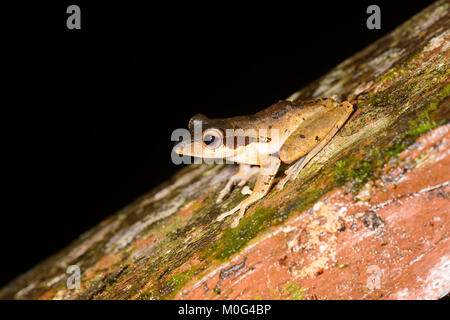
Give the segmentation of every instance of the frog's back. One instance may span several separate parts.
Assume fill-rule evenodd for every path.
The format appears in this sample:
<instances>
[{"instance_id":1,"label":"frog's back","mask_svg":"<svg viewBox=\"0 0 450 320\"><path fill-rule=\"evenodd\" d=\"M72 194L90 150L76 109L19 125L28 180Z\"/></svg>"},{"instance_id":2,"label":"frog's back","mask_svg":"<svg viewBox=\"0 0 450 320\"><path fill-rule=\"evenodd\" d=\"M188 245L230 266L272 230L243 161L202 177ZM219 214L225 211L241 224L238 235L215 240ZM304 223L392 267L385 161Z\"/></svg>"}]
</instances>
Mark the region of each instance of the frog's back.
<instances>
[{"instance_id":1,"label":"frog's back","mask_svg":"<svg viewBox=\"0 0 450 320\"><path fill-rule=\"evenodd\" d=\"M311 117L314 114L319 113L327 108L327 106L334 100L328 99L317 99L304 101L294 102L286 100L282 100L261 111L251 115L239 116L223 119L205 119L204 124L204 129L213 127L224 130L231 129L235 130L240 129L246 130L249 129L270 129L290 127L294 124L302 121L302 119Z\"/></svg>"},{"instance_id":2,"label":"frog's back","mask_svg":"<svg viewBox=\"0 0 450 320\"><path fill-rule=\"evenodd\" d=\"M273 127L279 127L281 123L285 122L285 120L295 117L303 113L304 108L310 104L309 101L304 101L299 103L295 103L286 100L282 100L252 115L238 116L226 119L214 119L215 125L226 124L231 127L230 129L240 128L241 129L252 129L263 128L270 129Z\"/></svg>"}]
</instances>

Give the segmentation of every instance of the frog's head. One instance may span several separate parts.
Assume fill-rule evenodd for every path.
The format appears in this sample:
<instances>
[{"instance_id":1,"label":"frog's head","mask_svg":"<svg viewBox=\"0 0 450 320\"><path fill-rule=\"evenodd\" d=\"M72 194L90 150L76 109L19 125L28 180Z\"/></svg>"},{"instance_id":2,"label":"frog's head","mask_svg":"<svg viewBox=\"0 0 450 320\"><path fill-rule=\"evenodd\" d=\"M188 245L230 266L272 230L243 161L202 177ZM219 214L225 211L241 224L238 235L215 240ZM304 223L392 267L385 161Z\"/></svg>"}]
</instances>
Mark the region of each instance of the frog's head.
<instances>
[{"instance_id":1,"label":"frog's head","mask_svg":"<svg viewBox=\"0 0 450 320\"><path fill-rule=\"evenodd\" d=\"M189 122L190 140L183 140L175 146L173 150L178 154L203 158L225 158L233 156L237 150L226 145L225 129L221 127L221 120L212 120L201 114L197 114L191 118Z\"/></svg>"}]
</instances>

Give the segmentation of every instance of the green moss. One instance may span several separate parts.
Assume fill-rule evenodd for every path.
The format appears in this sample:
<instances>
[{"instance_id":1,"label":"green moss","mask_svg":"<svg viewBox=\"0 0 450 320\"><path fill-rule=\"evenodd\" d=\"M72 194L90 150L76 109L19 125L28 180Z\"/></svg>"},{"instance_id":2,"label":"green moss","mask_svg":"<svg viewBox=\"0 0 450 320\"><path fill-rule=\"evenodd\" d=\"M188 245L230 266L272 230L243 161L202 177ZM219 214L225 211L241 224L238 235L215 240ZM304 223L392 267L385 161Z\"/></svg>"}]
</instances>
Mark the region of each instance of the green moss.
<instances>
[{"instance_id":1,"label":"green moss","mask_svg":"<svg viewBox=\"0 0 450 320\"><path fill-rule=\"evenodd\" d=\"M440 104L446 99L450 96L450 85L447 85L441 90L434 101L430 102L428 106L420 113L418 117L410 122L410 126L416 127L423 126L424 131L425 132L419 132L419 136L420 135L433 128L439 125L433 122L435 121L431 121ZM424 127L428 124L429 128ZM433 127L429 125L434 124ZM444 118L442 122L446 120Z\"/></svg>"},{"instance_id":2,"label":"green moss","mask_svg":"<svg viewBox=\"0 0 450 320\"><path fill-rule=\"evenodd\" d=\"M352 156L348 157L347 159L338 161L332 169L334 181L335 181L336 185L343 185L347 183L351 184L350 192L354 194L358 193L367 182L375 180L379 178L383 172L383 169L386 163L392 158L397 157L400 153L406 149L406 144L402 142L389 146L383 153L378 147L363 160L359 160Z\"/></svg>"},{"instance_id":3,"label":"green moss","mask_svg":"<svg viewBox=\"0 0 450 320\"><path fill-rule=\"evenodd\" d=\"M450 95L450 86L446 86L439 94L436 100L423 110L416 119L409 121L409 125L410 129L393 139L393 143L387 147L382 151L378 148L373 151L363 160L359 160L355 157L351 156L343 160L338 161L332 169L334 181L337 185L342 185L347 183L351 183L351 192L355 194L360 191L363 186L369 181L376 180L382 174L385 164L390 160L397 157L402 152L419 137L424 134L440 125L444 120L437 122L431 120L431 113L437 110L440 103Z\"/></svg>"},{"instance_id":4,"label":"green moss","mask_svg":"<svg viewBox=\"0 0 450 320\"><path fill-rule=\"evenodd\" d=\"M289 202L287 206L289 213L293 211L301 212L307 209L313 204L323 195L332 189L333 186L328 185L328 186L321 188L317 188L311 187L311 190L309 190L301 194L300 197L293 199L292 202L293 206Z\"/></svg>"},{"instance_id":5,"label":"green moss","mask_svg":"<svg viewBox=\"0 0 450 320\"><path fill-rule=\"evenodd\" d=\"M409 135L416 138L422 135L430 130L435 128L437 126L436 122L432 122L428 120L422 123L416 127L408 131L408 135Z\"/></svg>"},{"instance_id":6,"label":"green moss","mask_svg":"<svg viewBox=\"0 0 450 320\"><path fill-rule=\"evenodd\" d=\"M355 157L351 156L344 160L338 161L332 169L335 183L338 185L342 185L349 182L352 184L351 191L352 193L356 193L369 181L374 180L381 174L381 169L388 159L397 152L401 152L400 149L395 151L392 149L383 154L377 147L364 161L358 161Z\"/></svg>"},{"instance_id":7,"label":"green moss","mask_svg":"<svg viewBox=\"0 0 450 320\"><path fill-rule=\"evenodd\" d=\"M264 209L260 208L255 211L255 213L244 217L236 228L227 228L224 232L218 243L223 244L218 249L215 258L221 260L225 259L238 252L243 247L261 231L271 225L271 221L275 218L277 211L272 208L266 208Z\"/></svg>"},{"instance_id":8,"label":"green moss","mask_svg":"<svg viewBox=\"0 0 450 320\"><path fill-rule=\"evenodd\" d=\"M408 147L407 146L405 143L401 142L400 143L394 144L388 147L385 152L386 157L385 162L390 159L393 158L395 158Z\"/></svg>"},{"instance_id":9,"label":"green moss","mask_svg":"<svg viewBox=\"0 0 450 320\"><path fill-rule=\"evenodd\" d=\"M398 76L404 72L404 71L400 65L401 64L397 64L389 71L384 74L380 82L392 81L393 79L398 77Z\"/></svg>"},{"instance_id":10,"label":"green moss","mask_svg":"<svg viewBox=\"0 0 450 320\"><path fill-rule=\"evenodd\" d=\"M161 298L170 298L172 297L194 276L195 272L195 267L175 275L166 281L166 286L172 288L172 291L168 294Z\"/></svg>"},{"instance_id":11,"label":"green moss","mask_svg":"<svg viewBox=\"0 0 450 320\"><path fill-rule=\"evenodd\" d=\"M138 300L149 300L172 299L176 294L189 280L193 278L196 273L196 268L192 268L185 271L177 274L173 276L167 280L162 284L161 284L157 290L153 289L146 289L139 295Z\"/></svg>"},{"instance_id":12,"label":"green moss","mask_svg":"<svg viewBox=\"0 0 450 320\"><path fill-rule=\"evenodd\" d=\"M302 211L309 207L325 193L331 189L323 188L321 189L314 189L302 193L300 197L294 199L289 202L282 208L257 208L253 214L244 216L236 228L227 228L223 233L221 237L202 253L202 257L212 256L219 260L226 260L239 251L251 240L256 237L259 233L269 227L277 225L286 220L293 211Z\"/></svg>"},{"instance_id":13,"label":"green moss","mask_svg":"<svg viewBox=\"0 0 450 320\"><path fill-rule=\"evenodd\" d=\"M282 296L286 297L286 300L302 300L304 299L304 295L305 289L299 287L296 283L290 281L289 280L283 288L283 289L281 293Z\"/></svg>"}]
</instances>

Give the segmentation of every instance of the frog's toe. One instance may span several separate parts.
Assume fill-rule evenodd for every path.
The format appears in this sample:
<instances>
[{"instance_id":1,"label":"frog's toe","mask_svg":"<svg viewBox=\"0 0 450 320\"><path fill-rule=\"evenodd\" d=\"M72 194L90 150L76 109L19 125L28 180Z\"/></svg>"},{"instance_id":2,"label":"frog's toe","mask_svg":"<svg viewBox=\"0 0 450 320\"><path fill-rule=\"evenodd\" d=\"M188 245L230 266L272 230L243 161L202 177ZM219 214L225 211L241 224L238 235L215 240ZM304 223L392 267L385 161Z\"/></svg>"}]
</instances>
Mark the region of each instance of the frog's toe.
<instances>
[{"instance_id":1,"label":"frog's toe","mask_svg":"<svg viewBox=\"0 0 450 320\"><path fill-rule=\"evenodd\" d=\"M231 186L228 187L228 185L225 187L220 191L218 196L216 200L216 204L218 204L222 202L225 197L225 196L229 194L231 190Z\"/></svg>"},{"instance_id":2,"label":"frog's toe","mask_svg":"<svg viewBox=\"0 0 450 320\"><path fill-rule=\"evenodd\" d=\"M240 205L239 205L234 208L228 211L223 213L216 218L216 221L221 221L228 216L232 215L233 214L240 209Z\"/></svg>"},{"instance_id":3,"label":"frog's toe","mask_svg":"<svg viewBox=\"0 0 450 320\"><path fill-rule=\"evenodd\" d=\"M230 225L231 228L235 228L239 225L240 219L234 218L232 223Z\"/></svg>"},{"instance_id":4,"label":"frog's toe","mask_svg":"<svg viewBox=\"0 0 450 320\"><path fill-rule=\"evenodd\" d=\"M220 192L216 201L217 204L222 202L225 197L230 193L235 185L239 186L237 187L242 187L249 181L251 177L257 173L259 169L255 167L256 168L252 168L248 165L246 166L241 166L241 168L237 173L230 177L227 183L223 189Z\"/></svg>"},{"instance_id":5,"label":"frog's toe","mask_svg":"<svg viewBox=\"0 0 450 320\"><path fill-rule=\"evenodd\" d=\"M278 190L282 190L287 182L295 180L298 174L297 170L288 170L284 173L286 174L278 183L276 187ZM291 167L290 169L295 169Z\"/></svg>"},{"instance_id":6,"label":"frog's toe","mask_svg":"<svg viewBox=\"0 0 450 320\"><path fill-rule=\"evenodd\" d=\"M238 226L240 221L241 221L242 217L240 214L238 215L235 217L234 216L232 223L231 221L230 227L234 229L235 228Z\"/></svg>"},{"instance_id":7,"label":"frog's toe","mask_svg":"<svg viewBox=\"0 0 450 320\"><path fill-rule=\"evenodd\" d=\"M285 177L281 179L276 186L277 191L278 190L282 190L284 187L284 186L286 183L287 182L286 177Z\"/></svg>"},{"instance_id":8,"label":"frog's toe","mask_svg":"<svg viewBox=\"0 0 450 320\"><path fill-rule=\"evenodd\" d=\"M242 194L245 195L250 195L252 194L252 190L247 186L244 186L244 187L241 191Z\"/></svg>"},{"instance_id":9,"label":"frog's toe","mask_svg":"<svg viewBox=\"0 0 450 320\"><path fill-rule=\"evenodd\" d=\"M295 163L285 171L285 175L279 182L276 187L279 191L283 189L285 184L289 181L294 181L297 177L300 172L303 168L305 164L304 161L305 157L302 157Z\"/></svg>"},{"instance_id":10,"label":"frog's toe","mask_svg":"<svg viewBox=\"0 0 450 320\"><path fill-rule=\"evenodd\" d=\"M236 217L234 217L231 224L230 225L231 228L236 228L239 224L240 221L244 215L246 210L246 205L241 205L239 213Z\"/></svg>"},{"instance_id":11,"label":"frog's toe","mask_svg":"<svg viewBox=\"0 0 450 320\"><path fill-rule=\"evenodd\" d=\"M219 193L218 197L216 201L217 204L222 202L225 197L230 193L232 189L235 184L239 179L237 176L232 176L228 181L226 185Z\"/></svg>"}]
</instances>

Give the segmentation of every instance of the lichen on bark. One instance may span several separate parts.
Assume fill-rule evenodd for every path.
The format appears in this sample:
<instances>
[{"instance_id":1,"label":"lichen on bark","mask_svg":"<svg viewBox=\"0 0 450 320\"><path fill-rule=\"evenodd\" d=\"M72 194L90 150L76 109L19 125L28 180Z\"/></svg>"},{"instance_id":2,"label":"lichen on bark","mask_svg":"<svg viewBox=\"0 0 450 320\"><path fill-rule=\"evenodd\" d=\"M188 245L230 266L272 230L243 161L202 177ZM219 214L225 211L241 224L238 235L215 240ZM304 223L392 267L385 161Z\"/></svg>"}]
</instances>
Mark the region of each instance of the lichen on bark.
<instances>
[{"instance_id":1,"label":"lichen on bark","mask_svg":"<svg viewBox=\"0 0 450 320\"><path fill-rule=\"evenodd\" d=\"M286 223L310 210L317 201L338 188L351 195L353 201L360 201L362 192L385 174L388 167L393 171L400 165L399 155L413 145L419 137L431 130L446 125L449 119L450 22L448 1L438 1L400 26L394 31L343 62L326 74L291 96L290 100L302 100L321 96L328 97L334 94L352 101L356 110L342 130L305 168L294 182L288 183L282 191L271 190L267 197L250 207L237 228L229 228L230 219L216 223L215 218L225 210L233 207L245 197L238 187L221 206L214 203L218 192L236 168L228 165L192 165L184 168L169 180L104 221L80 237L68 247L35 267L0 290L0 298L38 299L166 299L183 297L183 290L188 287L196 289L200 283L206 284L203 298L238 298L229 290L225 292L220 286L232 276L251 268L246 260L234 261L244 249L256 244L268 234L286 227ZM304 298L308 290L289 280L285 285L270 291L282 298ZM81 290L69 290L66 286L66 268L70 265L78 265L82 271ZM213 287L207 287L208 279L217 276L219 280ZM332 268L332 262L327 260L327 267ZM334 237L333 247L340 241Z\"/></svg>"}]
</instances>

